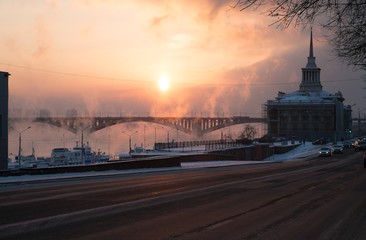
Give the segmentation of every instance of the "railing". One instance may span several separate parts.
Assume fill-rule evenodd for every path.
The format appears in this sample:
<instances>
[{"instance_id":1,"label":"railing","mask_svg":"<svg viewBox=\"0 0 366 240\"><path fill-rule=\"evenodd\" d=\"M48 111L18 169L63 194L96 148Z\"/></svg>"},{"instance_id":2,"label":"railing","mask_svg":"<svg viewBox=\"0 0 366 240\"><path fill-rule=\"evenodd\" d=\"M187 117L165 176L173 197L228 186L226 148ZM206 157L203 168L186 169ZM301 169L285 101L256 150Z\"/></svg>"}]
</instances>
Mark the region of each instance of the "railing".
<instances>
[{"instance_id":1,"label":"railing","mask_svg":"<svg viewBox=\"0 0 366 240\"><path fill-rule=\"evenodd\" d=\"M232 147L237 147L244 146L244 144L240 143L230 140L203 140L199 141L192 141L180 142L160 143L156 143L155 146L155 150L162 151L183 151L181 152L188 151L208 151L215 150L224 149ZM201 148L196 148L198 147L203 147Z\"/></svg>"}]
</instances>

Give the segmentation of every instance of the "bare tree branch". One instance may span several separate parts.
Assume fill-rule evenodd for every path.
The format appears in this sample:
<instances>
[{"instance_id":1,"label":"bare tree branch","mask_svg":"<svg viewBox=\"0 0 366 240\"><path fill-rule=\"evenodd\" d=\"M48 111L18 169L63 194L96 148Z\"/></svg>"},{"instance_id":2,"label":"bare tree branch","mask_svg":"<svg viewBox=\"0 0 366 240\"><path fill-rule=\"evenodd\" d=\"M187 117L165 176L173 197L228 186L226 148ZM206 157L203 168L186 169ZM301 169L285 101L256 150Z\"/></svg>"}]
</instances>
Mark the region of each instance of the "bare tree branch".
<instances>
[{"instance_id":1,"label":"bare tree branch","mask_svg":"<svg viewBox=\"0 0 366 240\"><path fill-rule=\"evenodd\" d=\"M311 26L317 21L328 33L328 40L332 45L336 54L348 64L358 68L366 70L366 0L238 0L234 7L242 11L247 10L251 8L255 10L263 7L268 16L274 18L273 24L280 28L287 28L292 25L305 27L310 24Z\"/></svg>"}]
</instances>

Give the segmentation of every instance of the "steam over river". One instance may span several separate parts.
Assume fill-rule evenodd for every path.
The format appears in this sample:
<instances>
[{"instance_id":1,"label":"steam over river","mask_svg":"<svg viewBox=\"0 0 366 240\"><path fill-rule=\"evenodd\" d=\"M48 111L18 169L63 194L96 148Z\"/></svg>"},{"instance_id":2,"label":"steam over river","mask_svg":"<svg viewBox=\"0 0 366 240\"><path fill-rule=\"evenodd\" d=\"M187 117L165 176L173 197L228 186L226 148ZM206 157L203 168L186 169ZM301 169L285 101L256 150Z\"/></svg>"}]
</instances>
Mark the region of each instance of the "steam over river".
<instances>
[{"instance_id":1,"label":"steam over river","mask_svg":"<svg viewBox=\"0 0 366 240\"><path fill-rule=\"evenodd\" d=\"M245 125L240 125L228 127L205 135L199 138L196 136L187 134L172 128L151 123L137 122L139 123L126 123L112 126L90 134L85 130L83 133L83 142L89 144L93 151L97 152L99 150L111 155L123 153L127 153L129 149L129 138L127 134L131 134L137 131L139 131L131 136L131 143L132 147L141 146L147 149L153 149L155 142L167 142L168 136L170 142L201 140L209 140L220 139L222 135L226 139L237 139ZM21 134L21 143L22 155L31 155L33 150L36 156L49 157L53 148L62 147L71 148L77 145L81 146L81 131L75 134L66 130L46 124L30 122L31 123L18 123L13 126L19 131L31 126L31 128ZM9 152L10 158L14 159L18 155L19 141L19 134L10 128L9 133ZM259 136L262 136L262 126L258 125L256 127Z\"/></svg>"}]
</instances>

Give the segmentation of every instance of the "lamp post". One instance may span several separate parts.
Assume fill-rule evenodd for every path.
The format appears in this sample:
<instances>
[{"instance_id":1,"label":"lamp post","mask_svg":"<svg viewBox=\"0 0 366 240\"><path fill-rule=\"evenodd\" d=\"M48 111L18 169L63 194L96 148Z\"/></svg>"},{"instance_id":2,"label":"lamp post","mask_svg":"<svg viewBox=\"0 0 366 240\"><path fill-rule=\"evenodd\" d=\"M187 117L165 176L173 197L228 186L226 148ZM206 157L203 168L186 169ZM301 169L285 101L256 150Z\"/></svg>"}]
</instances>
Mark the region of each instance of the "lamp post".
<instances>
[{"instance_id":1,"label":"lamp post","mask_svg":"<svg viewBox=\"0 0 366 240\"><path fill-rule=\"evenodd\" d=\"M10 127L14 130L19 134L19 139L18 137L19 141L18 154L19 168L20 170L21 166L21 134L32 127L28 126L27 128L21 131L19 131L13 127Z\"/></svg>"},{"instance_id":2,"label":"lamp post","mask_svg":"<svg viewBox=\"0 0 366 240\"><path fill-rule=\"evenodd\" d=\"M172 129L173 130L175 129L173 128L169 130L168 130L163 127L160 128L164 129L167 133L167 138L168 148L170 152L170 149L169 137L169 133Z\"/></svg>"},{"instance_id":3,"label":"lamp post","mask_svg":"<svg viewBox=\"0 0 366 240\"><path fill-rule=\"evenodd\" d=\"M154 137L154 150L156 150L156 128L155 126Z\"/></svg>"},{"instance_id":4,"label":"lamp post","mask_svg":"<svg viewBox=\"0 0 366 240\"><path fill-rule=\"evenodd\" d=\"M366 109L366 108L361 108L363 109L359 108L358 109L358 135L361 136L361 133L363 129L361 126L361 111Z\"/></svg>"},{"instance_id":5,"label":"lamp post","mask_svg":"<svg viewBox=\"0 0 366 240\"><path fill-rule=\"evenodd\" d=\"M121 132L129 137L129 153L130 155L132 151L131 144L131 137L135 134L139 132L137 131L133 132L135 133L130 134L123 132Z\"/></svg>"},{"instance_id":6,"label":"lamp post","mask_svg":"<svg viewBox=\"0 0 366 240\"><path fill-rule=\"evenodd\" d=\"M176 141L178 144L178 126L176 126Z\"/></svg>"},{"instance_id":7,"label":"lamp post","mask_svg":"<svg viewBox=\"0 0 366 240\"><path fill-rule=\"evenodd\" d=\"M144 125L144 139L143 148L145 152L146 149L146 125Z\"/></svg>"},{"instance_id":8,"label":"lamp post","mask_svg":"<svg viewBox=\"0 0 366 240\"><path fill-rule=\"evenodd\" d=\"M84 134L83 134L86 129L90 127L88 126L84 128L81 130L81 147L82 155L81 153L82 163L85 164L85 155L84 140Z\"/></svg>"}]
</instances>

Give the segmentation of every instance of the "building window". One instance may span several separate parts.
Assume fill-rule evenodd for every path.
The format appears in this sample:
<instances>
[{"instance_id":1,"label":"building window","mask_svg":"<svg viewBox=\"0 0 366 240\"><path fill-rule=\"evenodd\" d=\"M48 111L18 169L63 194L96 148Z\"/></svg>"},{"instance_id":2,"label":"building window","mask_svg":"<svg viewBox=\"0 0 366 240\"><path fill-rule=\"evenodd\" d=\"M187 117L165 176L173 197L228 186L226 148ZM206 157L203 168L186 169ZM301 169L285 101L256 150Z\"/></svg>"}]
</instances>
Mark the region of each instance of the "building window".
<instances>
[{"instance_id":1,"label":"building window","mask_svg":"<svg viewBox=\"0 0 366 240\"><path fill-rule=\"evenodd\" d=\"M269 112L269 118L272 119L277 119L278 117L278 110L276 109L271 109Z\"/></svg>"},{"instance_id":2,"label":"building window","mask_svg":"<svg viewBox=\"0 0 366 240\"><path fill-rule=\"evenodd\" d=\"M270 123L270 129L271 133L276 134L280 131L278 131L278 127L277 123Z\"/></svg>"}]
</instances>

